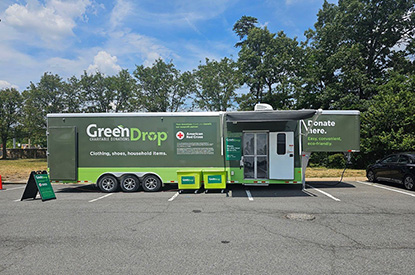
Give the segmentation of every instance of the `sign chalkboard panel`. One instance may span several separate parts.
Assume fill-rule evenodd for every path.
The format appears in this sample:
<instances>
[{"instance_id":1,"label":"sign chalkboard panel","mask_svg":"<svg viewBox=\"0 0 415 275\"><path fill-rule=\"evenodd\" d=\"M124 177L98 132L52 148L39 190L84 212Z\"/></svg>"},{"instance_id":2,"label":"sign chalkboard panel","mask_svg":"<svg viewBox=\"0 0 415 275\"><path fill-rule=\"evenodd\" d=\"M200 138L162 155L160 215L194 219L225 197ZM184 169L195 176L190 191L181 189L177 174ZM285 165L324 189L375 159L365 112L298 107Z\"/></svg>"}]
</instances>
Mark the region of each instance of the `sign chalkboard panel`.
<instances>
[{"instance_id":1,"label":"sign chalkboard panel","mask_svg":"<svg viewBox=\"0 0 415 275\"><path fill-rule=\"evenodd\" d=\"M235 160L239 161L241 158L241 138L239 137L230 137L226 138L226 160Z\"/></svg>"},{"instance_id":2,"label":"sign chalkboard panel","mask_svg":"<svg viewBox=\"0 0 415 275\"><path fill-rule=\"evenodd\" d=\"M38 172L32 171L21 199L21 201L25 199L29 199L30 198L35 199L38 192L39 192L42 200L43 201L54 199L56 199L56 197L50 182L49 177L46 171L40 172L39 170Z\"/></svg>"}]
</instances>

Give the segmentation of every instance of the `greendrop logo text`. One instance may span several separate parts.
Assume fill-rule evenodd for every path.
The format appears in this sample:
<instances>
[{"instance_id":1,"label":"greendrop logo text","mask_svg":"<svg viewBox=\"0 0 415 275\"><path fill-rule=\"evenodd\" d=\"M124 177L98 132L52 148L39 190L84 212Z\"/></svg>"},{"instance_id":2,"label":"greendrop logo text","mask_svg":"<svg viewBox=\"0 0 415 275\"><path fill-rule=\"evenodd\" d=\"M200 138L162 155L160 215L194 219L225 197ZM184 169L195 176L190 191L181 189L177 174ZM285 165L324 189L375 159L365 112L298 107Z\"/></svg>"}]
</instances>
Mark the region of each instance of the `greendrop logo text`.
<instances>
[{"instance_id":1,"label":"greendrop logo text","mask_svg":"<svg viewBox=\"0 0 415 275\"><path fill-rule=\"evenodd\" d=\"M91 124L87 126L86 131L87 135L89 136L91 141L140 141L157 141L157 145L160 146L162 142L166 140L168 136L166 132L153 132L155 131L148 132L142 131L137 128L128 128L121 125L114 128L101 128L96 125L98 124Z\"/></svg>"}]
</instances>

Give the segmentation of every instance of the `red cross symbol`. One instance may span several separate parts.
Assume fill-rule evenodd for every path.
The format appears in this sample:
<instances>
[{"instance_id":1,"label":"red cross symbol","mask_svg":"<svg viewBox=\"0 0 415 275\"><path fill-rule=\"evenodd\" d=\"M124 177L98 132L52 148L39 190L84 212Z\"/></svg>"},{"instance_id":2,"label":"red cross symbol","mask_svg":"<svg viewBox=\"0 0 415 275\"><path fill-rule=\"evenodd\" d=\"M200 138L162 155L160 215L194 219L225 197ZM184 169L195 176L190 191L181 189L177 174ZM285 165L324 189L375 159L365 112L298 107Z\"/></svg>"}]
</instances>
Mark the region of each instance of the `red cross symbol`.
<instances>
[{"instance_id":1,"label":"red cross symbol","mask_svg":"<svg viewBox=\"0 0 415 275\"><path fill-rule=\"evenodd\" d=\"M181 131L180 131L176 133L176 137L178 140L182 140L185 136L183 132Z\"/></svg>"}]
</instances>

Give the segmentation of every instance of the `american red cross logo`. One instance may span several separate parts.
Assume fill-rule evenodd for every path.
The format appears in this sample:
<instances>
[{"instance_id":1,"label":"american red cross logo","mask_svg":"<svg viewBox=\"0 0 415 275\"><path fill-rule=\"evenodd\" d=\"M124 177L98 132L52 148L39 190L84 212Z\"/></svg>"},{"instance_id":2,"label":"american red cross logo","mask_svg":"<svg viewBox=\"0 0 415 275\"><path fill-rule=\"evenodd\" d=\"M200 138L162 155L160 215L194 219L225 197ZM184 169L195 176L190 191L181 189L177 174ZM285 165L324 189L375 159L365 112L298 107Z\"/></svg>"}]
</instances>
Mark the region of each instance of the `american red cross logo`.
<instances>
[{"instance_id":1,"label":"american red cross logo","mask_svg":"<svg viewBox=\"0 0 415 275\"><path fill-rule=\"evenodd\" d=\"M183 132L181 131L180 131L176 133L176 137L178 140L182 140L185 136Z\"/></svg>"}]
</instances>

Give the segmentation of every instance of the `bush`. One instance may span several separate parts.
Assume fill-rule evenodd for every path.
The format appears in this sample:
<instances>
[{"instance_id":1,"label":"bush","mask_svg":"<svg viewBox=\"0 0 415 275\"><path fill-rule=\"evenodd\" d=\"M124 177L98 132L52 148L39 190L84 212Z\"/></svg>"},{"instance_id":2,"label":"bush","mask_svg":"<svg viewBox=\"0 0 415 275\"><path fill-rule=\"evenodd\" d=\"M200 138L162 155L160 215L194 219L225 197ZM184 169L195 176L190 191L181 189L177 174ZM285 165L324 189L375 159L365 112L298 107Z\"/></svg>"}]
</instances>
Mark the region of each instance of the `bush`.
<instances>
[{"instance_id":1,"label":"bush","mask_svg":"<svg viewBox=\"0 0 415 275\"><path fill-rule=\"evenodd\" d=\"M344 157L344 154L340 153L336 154L334 154L329 156L328 159L328 163L327 167L330 168L344 168L346 164L346 161Z\"/></svg>"},{"instance_id":2,"label":"bush","mask_svg":"<svg viewBox=\"0 0 415 275\"><path fill-rule=\"evenodd\" d=\"M311 155L309 162L309 166L312 167L326 167L327 165L328 153L326 152L313 152Z\"/></svg>"}]
</instances>

